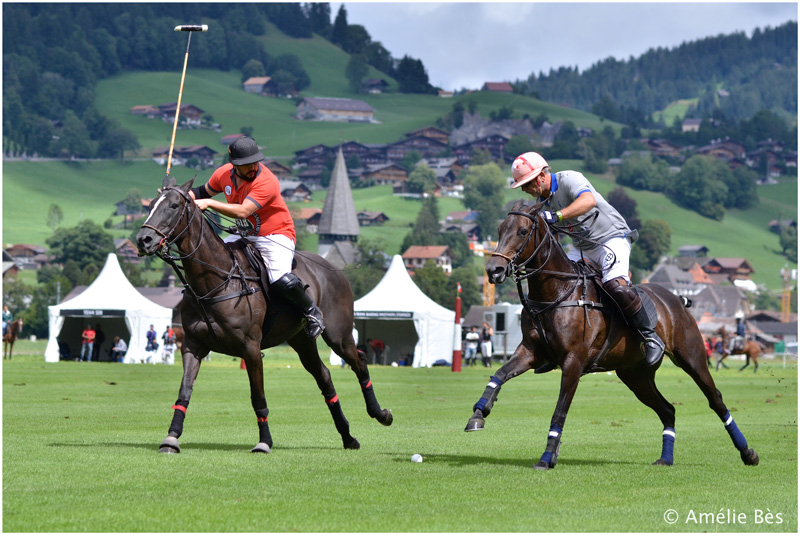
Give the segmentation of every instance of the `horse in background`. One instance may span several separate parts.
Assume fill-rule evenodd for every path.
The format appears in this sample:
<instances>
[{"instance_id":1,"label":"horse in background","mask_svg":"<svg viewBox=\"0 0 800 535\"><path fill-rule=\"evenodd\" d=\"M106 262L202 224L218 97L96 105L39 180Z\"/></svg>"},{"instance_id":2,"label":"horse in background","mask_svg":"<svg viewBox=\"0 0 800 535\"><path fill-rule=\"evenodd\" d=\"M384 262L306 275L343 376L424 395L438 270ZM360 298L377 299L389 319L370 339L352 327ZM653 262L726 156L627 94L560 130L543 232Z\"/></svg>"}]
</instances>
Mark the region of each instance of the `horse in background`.
<instances>
[{"instance_id":1,"label":"horse in background","mask_svg":"<svg viewBox=\"0 0 800 535\"><path fill-rule=\"evenodd\" d=\"M24 323L23 319L21 318L8 324L7 331L3 336L4 348L4 361L7 357L11 361L14 344L22 330Z\"/></svg>"},{"instance_id":2,"label":"horse in background","mask_svg":"<svg viewBox=\"0 0 800 535\"><path fill-rule=\"evenodd\" d=\"M758 366L758 356L762 353L763 349L760 343L751 340L736 344L733 351L734 354L745 354L745 364L737 371L742 372L750 363L751 358L754 365L754 373L757 372Z\"/></svg>"}]
</instances>

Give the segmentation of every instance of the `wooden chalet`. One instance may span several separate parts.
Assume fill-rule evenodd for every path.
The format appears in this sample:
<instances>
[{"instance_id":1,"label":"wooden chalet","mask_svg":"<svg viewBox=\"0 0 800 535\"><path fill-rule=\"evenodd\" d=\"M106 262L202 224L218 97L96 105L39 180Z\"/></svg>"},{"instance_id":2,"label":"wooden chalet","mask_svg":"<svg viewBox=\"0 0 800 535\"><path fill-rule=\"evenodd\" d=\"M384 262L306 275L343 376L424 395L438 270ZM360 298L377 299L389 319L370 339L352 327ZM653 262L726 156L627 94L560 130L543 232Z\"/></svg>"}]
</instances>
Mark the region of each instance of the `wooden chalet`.
<instances>
[{"instance_id":1,"label":"wooden chalet","mask_svg":"<svg viewBox=\"0 0 800 535\"><path fill-rule=\"evenodd\" d=\"M732 282L737 279L750 280L751 276L754 271L745 258L724 258L714 257L702 265L702 269L709 275L724 276Z\"/></svg>"},{"instance_id":2,"label":"wooden chalet","mask_svg":"<svg viewBox=\"0 0 800 535\"><path fill-rule=\"evenodd\" d=\"M172 165L178 165L189 166L189 162L193 159L197 159L199 166L203 168L214 166L214 155L219 153L208 147L203 145L195 145L196 146L173 147ZM153 150L152 155L154 161L160 165L166 165L169 153L169 147L160 147Z\"/></svg>"},{"instance_id":3,"label":"wooden chalet","mask_svg":"<svg viewBox=\"0 0 800 535\"><path fill-rule=\"evenodd\" d=\"M138 105L130 108L130 113L133 115L143 115L149 118L153 118L157 117L161 115L161 111L157 107L150 105Z\"/></svg>"},{"instance_id":4,"label":"wooden chalet","mask_svg":"<svg viewBox=\"0 0 800 535\"><path fill-rule=\"evenodd\" d=\"M334 121L359 122L374 122L374 109L365 102L358 100L342 98L321 98L305 97L297 106L296 118L303 120Z\"/></svg>"},{"instance_id":5,"label":"wooden chalet","mask_svg":"<svg viewBox=\"0 0 800 535\"><path fill-rule=\"evenodd\" d=\"M683 121L681 129L682 133L689 132L698 132L703 119L692 118L688 118Z\"/></svg>"},{"instance_id":6,"label":"wooden chalet","mask_svg":"<svg viewBox=\"0 0 800 535\"><path fill-rule=\"evenodd\" d=\"M310 189L301 182L296 180L279 179L279 183L282 196L286 202L306 202L310 200L311 193Z\"/></svg>"},{"instance_id":7,"label":"wooden chalet","mask_svg":"<svg viewBox=\"0 0 800 535\"><path fill-rule=\"evenodd\" d=\"M30 244L14 244L4 249L4 259L6 254L12 259L10 260L17 265L19 269L36 269L50 262L51 258L47 254L47 249L41 246Z\"/></svg>"},{"instance_id":8,"label":"wooden chalet","mask_svg":"<svg viewBox=\"0 0 800 535\"><path fill-rule=\"evenodd\" d=\"M438 141L446 145L450 144L449 143L449 134L441 129L432 126L428 126L421 129L416 130L405 134L405 137L410 137L421 136L430 138Z\"/></svg>"},{"instance_id":9,"label":"wooden chalet","mask_svg":"<svg viewBox=\"0 0 800 535\"><path fill-rule=\"evenodd\" d=\"M406 250L402 255L404 264L408 270L415 270L423 267L427 261L432 261L447 274L452 273L452 265L453 255L448 246L425 246L413 245Z\"/></svg>"},{"instance_id":10,"label":"wooden chalet","mask_svg":"<svg viewBox=\"0 0 800 535\"><path fill-rule=\"evenodd\" d=\"M389 84L384 79L380 78L371 78L363 81L362 84L362 90L367 93L374 94L380 94L384 92L388 88Z\"/></svg>"},{"instance_id":11,"label":"wooden chalet","mask_svg":"<svg viewBox=\"0 0 800 535\"><path fill-rule=\"evenodd\" d=\"M488 150L494 159L498 161L505 161L504 149L509 140L509 138L501 134L492 134L458 146L453 148L453 155L461 160L469 161L476 150Z\"/></svg>"},{"instance_id":12,"label":"wooden chalet","mask_svg":"<svg viewBox=\"0 0 800 535\"><path fill-rule=\"evenodd\" d=\"M291 169L275 160L265 160L262 162L278 179L293 179L294 177Z\"/></svg>"},{"instance_id":13,"label":"wooden chalet","mask_svg":"<svg viewBox=\"0 0 800 535\"><path fill-rule=\"evenodd\" d=\"M373 181L377 185L390 185L394 186L408 180L409 173L405 168L398 164L391 163L380 165L370 165L361 176L362 180L368 180Z\"/></svg>"},{"instance_id":14,"label":"wooden chalet","mask_svg":"<svg viewBox=\"0 0 800 535\"><path fill-rule=\"evenodd\" d=\"M274 85L270 83L272 78L268 76L262 77L252 77L243 82L243 88L246 92L255 94L266 95L274 95Z\"/></svg>"},{"instance_id":15,"label":"wooden chalet","mask_svg":"<svg viewBox=\"0 0 800 535\"><path fill-rule=\"evenodd\" d=\"M150 203L152 202L152 199L146 198L142 198L137 210L132 210L126 205L126 201L122 200L115 203L116 210L115 215L140 217L143 214L148 212Z\"/></svg>"},{"instance_id":16,"label":"wooden chalet","mask_svg":"<svg viewBox=\"0 0 800 535\"><path fill-rule=\"evenodd\" d=\"M689 257L694 258L707 257L709 250L706 246L702 245L685 245L679 247L678 252L679 257Z\"/></svg>"},{"instance_id":17,"label":"wooden chalet","mask_svg":"<svg viewBox=\"0 0 800 535\"><path fill-rule=\"evenodd\" d=\"M303 207L305 208L291 209L291 213L297 227L305 227L308 232L312 234L318 233L317 231L322 210L318 208L311 208Z\"/></svg>"},{"instance_id":18,"label":"wooden chalet","mask_svg":"<svg viewBox=\"0 0 800 535\"><path fill-rule=\"evenodd\" d=\"M220 143L227 146L228 145L241 138L244 137L244 134L240 133L236 134L232 134L226 135L220 138Z\"/></svg>"},{"instance_id":19,"label":"wooden chalet","mask_svg":"<svg viewBox=\"0 0 800 535\"><path fill-rule=\"evenodd\" d=\"M505 93L513 93L513 88L511 84L507 82L485 82L483 86L481 87L481 91L487 91Z\"/></svg>"},{"instance_id":20,"label":"wooden chalet","mask_svg":"<svg viewBox=\"0 0 800 535\"><path fill-rule=\"evenodd\" d=\"M363 227L368 226L383 226L385 222L389 220L389 217L385 213L377 211L369 211L363 210L356 213L358 220L359 226Z\"/></svg>"},{"instance_id":21,"label":"wooden chalet","mask_svg":"<svg viewBox=\"0 0 800 535\"><path fill-rule=\"evenodd\" d=\"M205 112L204 110L192 104L182 104L180 109L179 122L182 121L188 124L199 125L202 121L202 117ZM175 114L177 107L177 102L160 104L158 108L161 114L162 119L166 122L174 122Z\"/></svg>"},{"instance_id":22,"label":"wooden chalet","mask_svg":"<svg viewBox=\"0 0 800 535\"><path fill-rule=\"evenodd\" d=\"M396 142L388 144L386 148L386 157L388 161L395 163L399 163L404 159L406 155L414 151L418 152L423 158L429 158L436 157L443 152L447 150L448 145L437 140L426 136L417 135L408 137Z\"/></svg>"},{"instance_id":23,"label":"wooden chalet","mask_svg":"<svg viewBox=\"0 0 800 535\"><path fill-rule=\"evenodd\" d=\"M138 248L129 238L114 238L114 245L115 251L120 260L133 264L139 264L142 260L138 253Z\"/></svg>"}]
</instances>

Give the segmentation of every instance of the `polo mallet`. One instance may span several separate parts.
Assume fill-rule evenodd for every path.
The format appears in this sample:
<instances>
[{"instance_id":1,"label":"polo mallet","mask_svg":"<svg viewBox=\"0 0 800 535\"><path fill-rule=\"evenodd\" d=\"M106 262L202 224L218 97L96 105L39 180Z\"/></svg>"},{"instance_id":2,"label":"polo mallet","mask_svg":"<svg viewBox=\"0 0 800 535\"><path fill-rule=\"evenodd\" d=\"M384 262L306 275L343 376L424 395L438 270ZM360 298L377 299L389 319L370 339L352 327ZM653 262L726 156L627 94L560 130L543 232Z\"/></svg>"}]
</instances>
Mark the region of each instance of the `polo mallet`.
<instances>
[{"instance_id":1,"label":"polo mallet","mask_svg":"<svg viewBox=\"0 0 800 535\"><path fill-rule=\"evenodd\" d=\"M176 107L173 127L168 156L166 174L162 186L166 186L169 178L177 127L179 119L179 114L181 107L181 101L187 66L192 33L190 32L205 32L209 29L207 25L179 25L173 29L177 32L189 32L182 73L178 98Z\"/></svg>"}]
</instances>

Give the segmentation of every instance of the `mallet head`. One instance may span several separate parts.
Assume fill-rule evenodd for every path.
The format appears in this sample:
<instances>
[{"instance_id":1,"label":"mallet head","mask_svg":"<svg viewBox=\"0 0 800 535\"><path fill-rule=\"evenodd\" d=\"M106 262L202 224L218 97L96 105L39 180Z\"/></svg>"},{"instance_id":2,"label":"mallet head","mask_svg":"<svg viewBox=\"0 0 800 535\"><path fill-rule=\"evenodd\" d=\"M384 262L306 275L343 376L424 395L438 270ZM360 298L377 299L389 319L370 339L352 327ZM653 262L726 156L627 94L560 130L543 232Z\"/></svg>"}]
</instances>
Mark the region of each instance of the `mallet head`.
<instances>
[{"instance_id":1,"label":"mallet head","mask_svg":"<svg viewBox=\"0 0 800 535\"><path fill-rule=\"evenodd\" d=\"M207 25L179 25L174 28L174 31L178 32L182 31L187 32L192 32L196 31L205 32L209 29Z\"/></svg>"}]
</instances>

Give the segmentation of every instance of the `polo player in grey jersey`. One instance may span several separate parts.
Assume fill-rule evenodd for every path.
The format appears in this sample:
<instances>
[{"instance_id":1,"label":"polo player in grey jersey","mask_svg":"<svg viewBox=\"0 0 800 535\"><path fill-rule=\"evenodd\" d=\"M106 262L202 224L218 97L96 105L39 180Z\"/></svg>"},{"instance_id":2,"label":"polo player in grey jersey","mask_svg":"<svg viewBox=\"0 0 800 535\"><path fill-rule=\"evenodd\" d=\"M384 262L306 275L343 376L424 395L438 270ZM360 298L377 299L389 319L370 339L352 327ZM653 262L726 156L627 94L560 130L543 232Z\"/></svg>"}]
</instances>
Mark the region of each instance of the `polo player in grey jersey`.
<instances>
[{"instance_id":1,"label":"polo player in grey jersey","mask_svg":"<svg viewBox=\"0 0 800 535\"><path fill-rule=\"evenodd\" d=\"M519 155L512 164L513 188L517 188L545 203L547 207L542 213L548 223L561 226L573 233L573 247L566 253L570 260L590 259L602 269L602 285L620 307L627 321L640 332L644 340L643 348L647 366L657 366L663 355L665 345L655 331L657 317L654 305L646 295L638 292L630 285L629 270L629 261L632 243L638 238L638 231L630 229L625 220L595 189L582 173L575 171L565 171L553 173L544 158L534 151Z\"/></svg>"}]
</instances>

